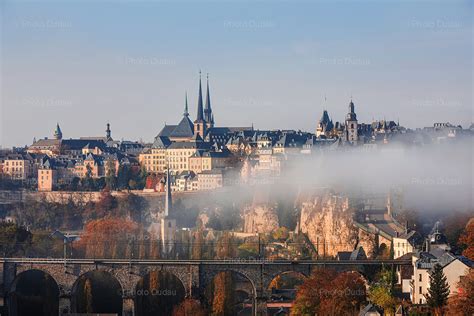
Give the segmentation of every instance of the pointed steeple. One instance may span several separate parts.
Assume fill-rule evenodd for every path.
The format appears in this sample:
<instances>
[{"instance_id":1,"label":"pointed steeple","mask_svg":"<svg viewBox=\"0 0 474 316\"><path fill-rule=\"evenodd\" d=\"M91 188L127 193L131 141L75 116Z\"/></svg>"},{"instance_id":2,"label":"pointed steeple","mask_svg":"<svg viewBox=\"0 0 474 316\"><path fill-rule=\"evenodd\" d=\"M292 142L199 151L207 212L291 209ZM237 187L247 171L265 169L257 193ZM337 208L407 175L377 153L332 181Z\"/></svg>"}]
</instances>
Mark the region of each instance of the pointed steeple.
<instances>
[{"instance_id":1,"label":"pointed steeple","mask_svg":"<svg viewBox=\"0 0 474 316\"><path fill-rule=\"evenodd\" d=\"M62 139L62 132L60 128L59 124L58 122L54 133L54 138L59 140Z\"/></svg>"},{"instance_id":2,"label":"pointed steeple","mask_svg":"<svg viewBox=\"0 0 474 316\"><path fill-rule=\"evenodd\" d=\"M355 111L355 107L351 95L351 99L348 108L348 112L346 117L346 121L355 121L357 120Z\"/></svg>"},{"instance_id":3,"label":"pointed steeple","mask_svg":"<svg viewBox=\"0 0 474 316\"><path fill-rule=\"evenodd\" d=\"M166 173L166 188L165 207L165 217L168 217L170 212L172 208L172 200L171 189L171 185L170 181L171 181L169 169L169 165L168 165Z\"/></svg>"},{"instance_id":4,"label":"pointed steeple","mask_svg":"<svg viewBox=\"0 0 474 316\"><path fill-rule=\"evenodd\" d=\"M107 140L111 140L111 134L110 123L107 123L106 134L106 138Z\"/></svg>"},{"instance_id":5,"label":"pointed steeple","mask_svg":"<svg viewBox=\"0 0 474 316\"><path fill-rule=\"evenodd\" d=\"M203 99L202 95L201 76L201 70L199 73L199 90L198 103L196 120L197 122L202 121L204 121L203 108Z\"/></svg>"},{"instance_id":6,"label":"pointed steeple","mask_svg":"<svg viewBox=\"0 0 474 316\"><path fill-rule=\"evenodd\" d=\"M189 116L188 105L187 90L185 93L185 109L183 115L187 117Z\"/></svg>"},{"instance_id":7,"label":"pointed steeple","mask_svg":"<svg viewBox=\"0 0 474 316\"><path fill-rule=\"evenodd\" d=\"M213 115L211 107L210 95L209 86L209 74L207 74L207 85L206 98L206 102L204 112L204 120L210 124L214 123L213 122Z\"/></svg>"}]
</instances>

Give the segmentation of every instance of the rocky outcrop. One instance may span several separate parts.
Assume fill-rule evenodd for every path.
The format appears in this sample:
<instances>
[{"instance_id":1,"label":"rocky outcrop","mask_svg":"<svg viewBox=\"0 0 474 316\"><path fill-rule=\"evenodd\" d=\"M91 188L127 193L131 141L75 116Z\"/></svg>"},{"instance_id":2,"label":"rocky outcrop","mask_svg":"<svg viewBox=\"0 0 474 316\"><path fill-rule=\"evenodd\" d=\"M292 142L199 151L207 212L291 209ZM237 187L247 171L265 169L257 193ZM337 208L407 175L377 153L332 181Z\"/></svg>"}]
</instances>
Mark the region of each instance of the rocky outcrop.
<instances>
[{"instance_id":1,"label":"rocky outcrop","mask_svg":"<svg viewBox=\"0 0 474 316\"><path fill-rule=\"evenodd\" d=\"M306 234L318 251L320 256L334 256L340 251L350 251L354 250L358 243L358 229L354 224L353 217L354 211L349 208L349 203L347 198L334 195L330 193L324 193L311 196L301 202L301 211L299 228L301 232ZM370 252L364 248L366 253Z\"/></svg>"},{"instance_id":2,"label":"rocky outcrop","mask_svg":"<svg viewBox=\"0 0 474 316\"><path fill-rule=\"evenodd\" d=\"M244 230L245 233L270 233L279 228L279 222L276 210L277 206L276 203L271 203L270 201L268 188L257 188L255 192L253 201L251 205L244 208L243 212Z\"/></svg>"},{"instance_id":3,"label":"rocky outcrop","mask_svg":"<svg viewBox=\"0 0 474 316\"><path fill-rule=\"evenodd\" d=\"M277 214L275 211L275 207L268 205L259 205L255 206L252 206L244 210L244 232L249 233L270 233L279 228L279 223Z\"/></svg>"}]
</instances>

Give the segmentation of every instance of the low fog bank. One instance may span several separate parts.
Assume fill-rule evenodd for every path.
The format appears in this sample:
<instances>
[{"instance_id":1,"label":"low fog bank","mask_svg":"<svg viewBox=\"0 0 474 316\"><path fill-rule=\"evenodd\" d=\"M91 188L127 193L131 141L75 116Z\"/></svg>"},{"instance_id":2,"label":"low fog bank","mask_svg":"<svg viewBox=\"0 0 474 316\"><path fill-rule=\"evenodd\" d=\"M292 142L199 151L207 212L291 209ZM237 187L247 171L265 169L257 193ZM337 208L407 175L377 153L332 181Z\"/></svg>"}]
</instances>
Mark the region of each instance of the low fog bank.
<instances>
[{"instance_id":1,"label":"low fog bank","mask_svg":"<svg viewBox=\"0 0 474 316\"><path fill-rule=\"evenodd\" d=\"M329 187L341 192L355 195L364 194L387 194L390 189L402 189L403 195L404 207L421 211L432 211L473 210L473 180L474 176L473 167L473 158L474 140L470 139L461 142L431 145L422 147L407 147L399 145L385 145L380 149L364 150L359 147L342 151L330 151L322 152L313 156L296 160L291 162L288 171L284 176L290 185L300 187Z\"/></svg>"}]
</instances>

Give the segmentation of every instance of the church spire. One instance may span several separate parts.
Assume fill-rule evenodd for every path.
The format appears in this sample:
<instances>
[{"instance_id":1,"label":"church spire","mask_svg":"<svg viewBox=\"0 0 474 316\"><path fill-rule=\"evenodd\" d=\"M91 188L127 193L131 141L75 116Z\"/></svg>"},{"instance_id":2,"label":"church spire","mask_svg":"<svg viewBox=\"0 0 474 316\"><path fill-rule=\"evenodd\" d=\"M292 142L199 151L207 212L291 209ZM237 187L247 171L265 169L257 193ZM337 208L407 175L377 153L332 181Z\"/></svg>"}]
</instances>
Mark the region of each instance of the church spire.
<instances>
[{"instance_id":1,"label":"church spire","mask_svg":"<svg viewBox=\"0 0 474 316\"><path fill-rule=\"evenodd\" d=\"M208 123L208 127L213 127L214 122L213 119L213 115L211 107L209 83L209 74L207 74L207 82L206 101L204 113L204 117L206 122Z\"/></svg>"},{"instance_id":2,"label":"church spire","mask_svg":"<svg viewBox=\"0 0 474 316\"><path fill-rule=\"evenodd\" d=\"M60 140L62 139L62 132L60 128L59 124L58 122L54 133L54 138Z\"/></svg>"},{"instance_id":3,"label":"church spire","mask_svg":"<svg viewBox=\"0 0 474 316\"><path fill-rule=\"evenodd\" d=\"M111 139L111 134L110 123L107 123L106 134L106 139L109 140Z\"/></svg>"},{"instance_id":4,"label":"church spire","mask_svg":"<svg viewBox=\"0 0 474 316\"><path fill-rule=\"evenodd\" d=\"M170 176L169 165L168 165L166 173L166 188L165 207L165 217L168 217L170 212L172 208L172 204L171 185L171 181Z\"/></svg>"},{"instance_id":5,"label":"church spire","mask_svg":"<svg viewBox=\"0 0 474 316\"><path fill-rule=\"evenodd\" d=\"M199 73L199 92L198 101L197 114L196 121L202 121L204 120L203 109L203 99L202 95L201 76L201 70Z\"/></svg>"},{"instance_id":6,"label":"church spire","mask_svg":"<svg viewBox=\"0 0 474 316\"><path fill-rule=\"evenodd\" d=\"M199 95L198 99L197 116L195 121L194 122L194 136L200 135L201 138L205 138L206 134L207 125L204 117L202 92L201 77L201 70L199 73Z\"/></svg>"},{"instance_id":7,"label":"church spire","mask_svg":"<svg viewBox=\"0 0 474 316\"><path fill-rule=\"evenodd\" d=\"M183 115L187 117L189 116L188 105L187 90L185 93L185 108L184 113Z\"/></svg>"}]
</instances>

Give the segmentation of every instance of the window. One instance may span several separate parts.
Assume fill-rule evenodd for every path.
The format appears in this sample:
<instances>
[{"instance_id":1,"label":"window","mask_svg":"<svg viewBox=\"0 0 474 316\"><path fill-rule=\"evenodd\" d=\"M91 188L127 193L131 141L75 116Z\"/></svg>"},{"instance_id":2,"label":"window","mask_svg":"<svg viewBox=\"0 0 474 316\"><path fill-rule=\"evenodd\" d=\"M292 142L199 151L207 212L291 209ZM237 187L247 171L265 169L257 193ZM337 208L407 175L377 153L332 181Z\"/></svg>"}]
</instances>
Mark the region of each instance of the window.
<instances>
[{"instance_id":1,"label":"window","mask_svg":"<svg viewBox=\"0 0 474 316\"><path fill-rule=\"evenodd\" d=\"M419 294L422 294L422 288L423 287L419 286Z\"/></svg>"},{"instance_id":2,"label":"window","mask_svg":"<svg viewBox=\"0 0 474 316\"><path fill-rule=\"evenodd\" d=\"M419 282L423 281L422 280L422 275L420 272L419 277Z\"/></svg>"}]
</instances>

